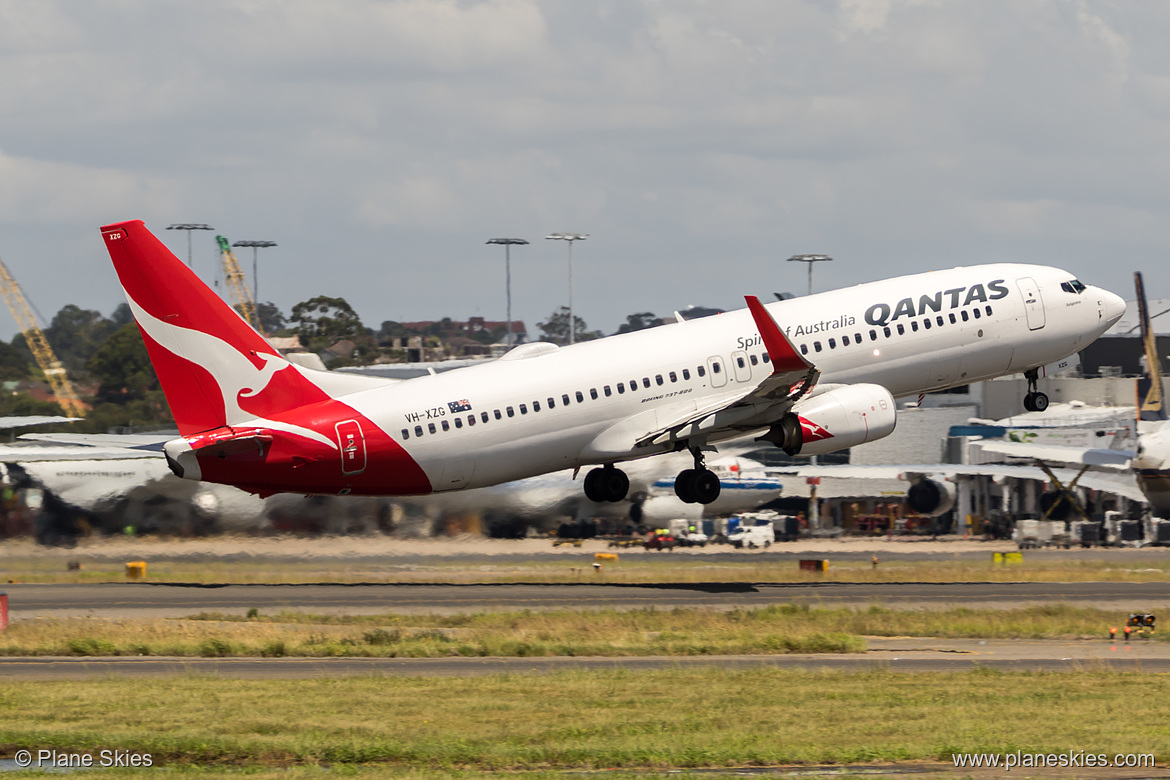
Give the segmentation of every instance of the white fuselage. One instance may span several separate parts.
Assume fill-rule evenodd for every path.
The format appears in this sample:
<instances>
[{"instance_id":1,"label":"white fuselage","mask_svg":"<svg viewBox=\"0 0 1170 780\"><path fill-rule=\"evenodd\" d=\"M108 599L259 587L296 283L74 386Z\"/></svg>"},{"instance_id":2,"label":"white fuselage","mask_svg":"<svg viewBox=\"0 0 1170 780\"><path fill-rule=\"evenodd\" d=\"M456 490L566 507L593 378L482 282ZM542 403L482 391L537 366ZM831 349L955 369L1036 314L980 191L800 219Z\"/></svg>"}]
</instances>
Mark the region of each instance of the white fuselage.
<instances>
[{"instance_id":1,"label":"white fuselage","mask_svg":"<svg viewBox=\"0 0 1170 780\"><path fill-rule=\"evenodd\" d=\"M343 400L395 439L424 470L435 491L486 486L556 470L642 457L664 451L668 446L651 446L616 454L596 443L614 426L646 431L721 400L737 398L772 372L753 317L747 309L560 348L525 345L496 362L347 395ZM821 383L871 383L884 386L895 396L918 394L1036 368L1068 356L1093 341L1123 314L1125 304L1114 294L1091 286L1076 292L1060 287L1074 276L1046 266L999 264L946 270L875 282L767 305L769 313L803 357L821 371Z\"/></svg>"}]
</instances>

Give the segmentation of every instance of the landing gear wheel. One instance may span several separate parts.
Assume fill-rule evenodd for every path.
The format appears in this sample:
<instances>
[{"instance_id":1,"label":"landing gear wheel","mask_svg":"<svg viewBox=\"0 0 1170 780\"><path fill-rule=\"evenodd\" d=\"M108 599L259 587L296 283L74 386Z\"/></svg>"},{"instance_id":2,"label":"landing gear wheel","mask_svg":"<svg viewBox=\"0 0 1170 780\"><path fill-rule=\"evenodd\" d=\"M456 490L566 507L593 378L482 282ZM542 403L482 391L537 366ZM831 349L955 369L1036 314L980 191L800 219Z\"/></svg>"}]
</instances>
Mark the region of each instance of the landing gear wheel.
<instances>
[{"instance_id":1,"label":"landing gear wheel","mask_svg":"<svg viewBox=\"0 0 1170 780\"><path fill-rule=\"evenodd\" d=\"M603 468L596 468L589 471L586 476L584 482L584 491L585 495L588 500L600 503L606 500L602 485L604 473Z\"/></svg>"},{"instance_id":2,"label":"landing gear wheel","mask_svg":"<svg viewBox=\"0 0 1170 780\"><path fill-rule=\"evenodd\" d=\"M674 488L677 497L685 503L696 503L694 487L695 476L697 472L695 469L685 469L676 476Z\"/></svg>"},{"instance_id":3,"label":"landing gear wheel","mask_svg":"<svg viewBox=\"0 0 1170 780\"><path fill-rule=\"evenodd\" d=\"M607 502L619 502L625 499L629 490L629 477L622 471L612 466L607 466L603 468L596 468L589 471L584 479L584 492L587 499L598 503Z\"/></svg>"},{"instance_id":4,"label":"landing gear wheel","mask_svg":"<svg viewBox=\"0 0 1170 780\"><path fill-rule=\"evenodd\" d=\"M1038 369L1032 369L1023 373L1028 383L1028 391L1024 398L1023 404L1026 410L1030 412L1043 412L1049 407L1049 400L1045 393L1037 391Z\"/></svg>"},{"instance_id":5,"label":"landing gear wheel","mask_svg":"<svg viewBox=\"0 0 1170 780\"><path fill-rule=\"evenodd\" d=\"M712 503L719 497L721 490L721 484L717 476L711 471L707 469L698 470L693 480L693 493L696 502L704 505Z\"/></svg>"},{"instance_id":6,"label":"landing gear wheel","mask_svg":"<svg viewBox=\"0 0 1170 780\"><path fill-rule=\"evenodd\" d=\"M612 466L608 466L603 469L599 483L607 501L614 503L619 502L625 499L629 491L630 482L628 477L623 471Z\"/></svg>"}]
</instances>

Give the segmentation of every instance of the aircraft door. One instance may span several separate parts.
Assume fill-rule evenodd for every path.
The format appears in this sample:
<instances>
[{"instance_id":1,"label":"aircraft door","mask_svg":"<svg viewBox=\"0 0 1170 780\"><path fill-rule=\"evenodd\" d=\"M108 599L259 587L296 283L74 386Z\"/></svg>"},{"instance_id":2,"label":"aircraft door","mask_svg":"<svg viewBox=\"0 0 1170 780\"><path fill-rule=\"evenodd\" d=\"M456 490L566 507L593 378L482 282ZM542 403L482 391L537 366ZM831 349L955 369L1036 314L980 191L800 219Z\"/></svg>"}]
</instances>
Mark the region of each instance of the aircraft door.
<instances>
[{"instance_id":1,"label":"aircraft door","mask_svg":"<svg viewBox=\"0 0 1170 780\"><path fill-rule=\"evenodd\" d=\"M746 352L740 351L732 352L731 358L732 368L737 382L745 382L751 380L751 369Z\"/></svg>"},{"instance_id":2,"label":"aircraft door","mask_svg":"<svg viewBox=\"0 0 1170 780\"><path fill-rule=\"evenodd\" d=\"M1024 301L1029 330L1037 330L1045 327L1045 310L1038 286L1033 279L1025 277L1017 279L1017 285Z\"/></svg>"},{"instance_id":3,"label":"aircraft door","mask_svg":"<svg viewBox=\"0 0 1170 780\"><path fill-rule=\"evenodd\" d=\"M472 458L449 462L443 468L442 475L438 484L434 486L435 492L463 489L470 482L475 470L475 462Z\"/></svg>"},{"instance_id":4,"label":"aircraft door","mask_svg":"<svg viewBox=\"0 0 1170 780\"><path fill-rule=\"evenodd\" d=\"M718 356L713 356L708 358L707 367L710 380L712 387L723 387L727 382L726 366L722 358Z\"/></svg>"},{"instance_id":5,"label":"aircraft door","mask_svg":"<svg viewBox=\"0 0 1170 780\"><path fill-rule=\"evenodd\" d=\"M364 472L366 465L366 449L363 434L359 423L355 420L347 420L336 424L335 429L340 450L342 470L343 475L355 475Z\"/></svg>"}]
</instances>

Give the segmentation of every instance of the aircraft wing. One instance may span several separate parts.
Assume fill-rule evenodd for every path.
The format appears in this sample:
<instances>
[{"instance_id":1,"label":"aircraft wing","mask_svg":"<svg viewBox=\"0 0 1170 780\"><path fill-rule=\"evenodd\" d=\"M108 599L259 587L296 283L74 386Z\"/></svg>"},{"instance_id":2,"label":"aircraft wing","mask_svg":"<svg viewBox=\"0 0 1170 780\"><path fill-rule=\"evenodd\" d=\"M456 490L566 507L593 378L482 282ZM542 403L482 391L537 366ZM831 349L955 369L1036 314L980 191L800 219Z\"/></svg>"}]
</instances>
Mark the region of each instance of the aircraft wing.
<instances>
[{"instance_id":1,"label":"aircraft wing","mask_svg":"<svg viewBox=\"0 0 1170 780\"><path fill-rule=\"evenodd\" d=\"M1042 461L1095 466L1115 470L1128 470L1133 451L1126 449L1087 448L1062 445L1052 445L1027 442L994 441L986 440L977 443L982 452L1015 458L1023 458Z\"/></svg>"},{"instance_id":2,"label":"aircraft wing","mask_svg":"<svg viewBox=\"0 0 1170 780\"><path fill-rule=\"evenodd\" d=\"M153 434L84 434L62 433L30 433L19 436L20 441L50 442L78 447L94 447L145 451L151 454L162 454L163 443L173 438L178 434L163 435Z\"/></svg>"},{"instance_id":3,"label":"aircraft wing","mask_svg":"<svg viewBox=\"0 0 1170 780\"><path fill-rule=\"evenodd\" d=\"M15 463L25 463L55 461L120 460L151 458L159 458L159 453L155 451L122 447L82 446L52 443L18 442L10 444L0 444L0 462Z\"/></svg>"},{"instance_id":4,"label":"aircraft wing","mask_svg":"<svg viewBox=\"0 0 1170 780\"><path fill-rule=\"evenodd\" d=\"M891 479L900 479L912 475L921 475L925 477L982 476L1049 481L1049 477L1041 468L1034 466L997 464L974 465L924 464L909 465L893 464L889 465L829 465L782 467L769 470L778 474L792 474L798 477ZM1148 503L1130 472L1116 474L1090 471L1083 474L1077 482L1079 486L1123 496L1130 500ZM1052 468L1052 473L1066 485L1076 478L1078 470L1063 468Z\"/></svg>"},{"instance_id":5,"label":"aircraft wing","mask_svg":"<svg viewBox=\"0 0 1170 780\"><path fill-rule=\"evenodd\" d=\"M71 417L35 415L37 416L10 416L0 417L0 429L9 429L23 427L44 425L77 421L83 418Z\"/></svg>"},{"instance_id":6,"label":"aircraft wing","mask_svg":"<svg viewBox=\"0 0 1170 780\"><path fill-rule=\"evenodd\" d=\"M767 351L773 372L755 386L718 399L702 407L684 410L671 419L657 421L658 425L638 438L637 446L659 445L672 441L726 434L730 431L744 431L767 426L782 416L794 404L812 390L821 373L797 352L756 296L745 296Z\"/></svg>"}]
</instances>

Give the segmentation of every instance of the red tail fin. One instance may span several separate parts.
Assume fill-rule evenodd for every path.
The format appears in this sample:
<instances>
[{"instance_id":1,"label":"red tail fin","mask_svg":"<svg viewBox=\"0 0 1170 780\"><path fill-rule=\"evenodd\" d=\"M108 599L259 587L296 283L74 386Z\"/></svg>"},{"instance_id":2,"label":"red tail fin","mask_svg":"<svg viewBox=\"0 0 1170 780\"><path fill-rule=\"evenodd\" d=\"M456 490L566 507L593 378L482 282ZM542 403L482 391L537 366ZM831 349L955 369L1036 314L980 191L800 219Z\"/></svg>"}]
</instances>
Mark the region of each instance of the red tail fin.
<instances>
[{"instance_id":1,"label":"red tail fin","mask_svg":"<svg viewBox=\"0 0 1170 780\"><path fill-rule=\"evenodd\" d=\"M269 415L328 397L294 369L275 349L174 255L138 220L101 227L103 237L180 431L184 436L246 421L254 417Z\"/></svg>"}]
</instances>

